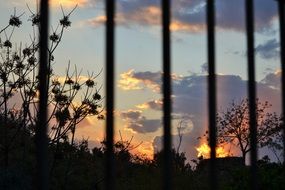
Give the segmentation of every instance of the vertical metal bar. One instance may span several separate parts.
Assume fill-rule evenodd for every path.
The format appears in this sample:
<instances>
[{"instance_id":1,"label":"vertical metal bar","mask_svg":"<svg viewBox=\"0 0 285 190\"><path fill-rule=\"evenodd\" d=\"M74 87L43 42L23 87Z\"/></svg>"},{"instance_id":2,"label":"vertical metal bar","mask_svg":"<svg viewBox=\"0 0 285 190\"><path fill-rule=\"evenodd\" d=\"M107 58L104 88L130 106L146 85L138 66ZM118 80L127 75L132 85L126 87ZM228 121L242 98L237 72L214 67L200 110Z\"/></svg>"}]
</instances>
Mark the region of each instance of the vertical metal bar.
<instances>
[{"instance_id":1,"label":"vertical metal bar","mask_svg":"<svg viewBox=\"0 0 285 190\"><path fill-rule=\"evenodd\" d=\"M106 71L105 75L106 79L105 78L106 84L106 112L107 110L106 117L106 145L107 149L106 156L106 178L105 182L106 182L105 186L107 190L111 190L115 188L115 181L114 160L114 151L113 147L114 141L113 139L114 135L114 113L113 115L114 107L114 90L115 66L114 62L115 52L114 47L115 39L114 34L115 24L114 20L115 10L115 0L106 0L106 19L107 17L106 26Z\"/></svg>"},{"instance_id":2,"label":"vertical metal bar","mask_svg":"<svg viewBox=\"0 0 285 190\"><path fill-rule=\"evenodd\" d=\"M257 139L256 135L257 135L256 107L256 93L255 74L255 70L254 37L254 13L253 0L246 0L245 6L246 12L246 23L247 45L247 51L248 73L248 89L249 107L250 123L249 121L250 127L250 145L251 149L250 154L250 163L251 179L250 181L251 189L258 189L257 180Z\"/></svg>"},{"instance_id":3,"label":"vertical metal bar","mask_svg":"<svg viewBox=\"0 0 285 190\"><path fill-rule=\"evenodd\" d=\"M215 62L215 4L214 0L207 0L207 27L208 39L207 37L208 43L208 94L208 100L209 122L209 128L210 146L211 150L210 157L211 155L210 162L210 183L211 189L217 189L217 181L216 158L216 85Z\"/></svg>"},{"instance_id":4,"label":"vertical metal bar","mask_svg":"<svg viewBox=\"0 0 285 190\"><path fill-rule=\"evenodd\" d=\"M172 185L171 168L172 164L171 143L171 59L170 24L170 0L162 0L162 29L163 43L162 41L163 49L163 111L164 117L163 115L164 133L164 171L163 186L165 190L169 190L172 189Z\"/></svg>"},{"instance_id":5,"label":"vertical metal bar","mask_svg":"<svg viewBox=\"0 0 285 190\"><path fill-rule=\"evenodd\" d=\"M279 17L279 21L280 27L279 25L280 39L280 51L281 71L282 69L281 76L281 84L282 108L282 115L284 118L285 108L285 99L284 101L285 93L285 74L284 76L285 68L285 24L285 13L284 9L285 3L283 0L278 0ZM285 126L283 123L283 160L285 160Z\"/></svg>"},{"instance_id":6,"label":"vertical metal bar","mask_svg":"<svg viewBox=\"0 0 285 190\"><path fill-rule=\"evenodd\" d=\"M47 150L47 108L48 92L47 87L49 78L48 55L48 31L49 15L48 0L41 0L40 7L40 27L39 36L40 52L39 57L40 61L39 68L39 98L40 96L39 104L39 108L38 119L36 129L36 150L37 158L38 176L37 174L38 189L44 190L48 190L48 173Z\"/></svg>"}]
</instances>

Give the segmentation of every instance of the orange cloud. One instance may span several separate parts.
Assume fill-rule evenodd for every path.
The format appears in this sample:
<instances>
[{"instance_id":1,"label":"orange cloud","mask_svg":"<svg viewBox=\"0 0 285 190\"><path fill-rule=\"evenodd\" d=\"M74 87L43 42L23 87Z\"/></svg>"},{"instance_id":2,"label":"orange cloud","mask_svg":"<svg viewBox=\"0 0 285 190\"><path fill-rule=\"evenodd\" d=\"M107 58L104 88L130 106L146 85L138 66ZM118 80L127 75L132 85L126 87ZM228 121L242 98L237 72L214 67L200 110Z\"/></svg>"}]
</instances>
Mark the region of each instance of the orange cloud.
<instances>
[{"instance_id":1,"label":"orange cloud","mask_svg":"<svg viewBox=\"0 0 285 190\"><path fill-rule=\"evenodd\" d=\"M151 142L145 141L147 142L144 142L138 147L136 151L140 154L144 155L145 156L147 157L145 158L152 159L153 159L154 154L154 150L153 143Z\"/></svg>"},{"instance_id":2,"label":"orange cloud","mask_svg":"<svg viewBox=\"0 0 285 190\"><path fill-rule=\"evenodd\" d=\"M104 25L106 21L106 17L105 15L102 15L98 16L94 18L87 21L87 23L93 26L94 27L98 27Z\"/></svg>"},{"instance_id":3,"label":"orange cloud","mask_svg":"<svg viewBox=\"0 0 285 190\"><path fill-rule=\"evenodd\" d=\"M121 78L118 83L118 87L119 87L124 90L139 90L143 88L141 85L141 81L140 80L133 77L134 71L135 70L130 70L121 74L120 75Z\"/></svg>"},{"instance_id":4,"label":"orange cloud","mask_svg":"<svg viewBox=\"0 0 285 190\"><path fill-rule=\"evenodd\" d=\"M149 109L150 107L147 103L143 103L143 104L136 105L137 108L142 109Z\"/></svg>"},{"instance_id":5,"label":"orange cloud","mask_svg":"<svg viewBox=\"0 0 285 190\"><path fill-rule=\"evenodd\" d=\"M51 5L54 7L56 7L62 5L64 7L75 7L77 5L82 7L86 5L88 2L88 0L50 0Z\"/></svg>"},{"instance_id":6,"label":"orange cloud","mask_svg":"<svg viewBox=\"0 0 285 190\"><path fill-rule=\"evenodd\" d=\"M160 25L161 23L161 11L158 7L152 6L148 6L150 7L146 7L142 8L138 11L134 12L130 14L124 14L122 13L118 15L119 21L129 22L127 21L130 20L137 23L151 25Z\"/></svg>"},{"instance_id":7,"label":"orange cloud","mask_svg":"<svg viewBox=\"0 0 285 190\"><path fill-rule=\"evenodd\" d=\"M155 26L160 27L162 23L161 22L161 11L159 7L153 6L147 6L149 7L144 7L134 11L128 13L120 12L116 14L116 23L119 25L127 26L134 25L142 25ZM170 26L170 29L175 32L189 32L196 33L200 32L204 30L205 26L204 24L191 24L175 19L173 19ZM106 18L104 15L101 15L89 20L88 19L88 23L95 27L98 27L105 24Z\"/></svg>"},{"instance_id":8,"label":"orange cloud","mask_svg":"<svg viewBox=\"0 0 285 190\"><path fill-rule=\"evenodd\" d=\"M139 109L150 109L148 108L155 109L161 109L163 104L162 100L151 100L153 101L146 102L142 104L137 105L135 106Z\"/></svg>"},{"instance_id":9,"label":"orange cloud","mask_svg":"<svg viewBox=\"0 0 285 190\"><path fill-rule=\"evenodd\" d=\"M159 79L157 78L161 79L161 73L157 72L158 73L151 73L152 77L151 75L152 78L147 77L149 73L143 73L142 71L138 77L138 73L134 72L133 68L132 70L130 70L121 74L120 75L121 78L118 82L118 87L119 87L124 90L140 90L145 88L146 87L154 91L155 92L160 92L160 89L161 87L157 80Z\"/></svg>"},{"instance_id":10,"label":"orange cloud","mask_svg":"<svg viewBox=\"0 0 285 190\"><path fill-rule=\"evenodd\" d=\"M188 32L197 33L203 31L205 29L205 25L199 24L191 24L182 22L178 20L173 20L171 23L170 27L171 31L176 32L176 31L179 32L179 31L182 32Z\"/></svg>"}]
</instances>

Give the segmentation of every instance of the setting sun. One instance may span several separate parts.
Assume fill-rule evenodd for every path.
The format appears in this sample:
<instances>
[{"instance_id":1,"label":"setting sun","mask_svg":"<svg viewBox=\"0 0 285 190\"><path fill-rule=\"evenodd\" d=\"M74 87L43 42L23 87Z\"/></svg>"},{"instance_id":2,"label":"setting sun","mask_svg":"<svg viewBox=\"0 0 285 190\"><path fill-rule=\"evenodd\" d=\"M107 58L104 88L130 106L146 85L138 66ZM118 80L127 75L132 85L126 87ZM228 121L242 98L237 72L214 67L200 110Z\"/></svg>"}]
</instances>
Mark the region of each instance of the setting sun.
<instances>
[{"instance_id":1,"label":"setting sun","mask_svg":"<svg viewBox=\"0 0 285 190\"><path fill-rule=\"evenodd\" d=\"M208 147L207 143L205 143L201 144L198 148L197 146L196 149L198 153L197 157L198 156L199 157L203 156L205 158L210 158L210 150L211 152L209 145ZM221 157L219 158L226 157L227 157L231 155L230 153L226 151L223 147L216 147L216 157Z\"/></svg>"}]
</instances>

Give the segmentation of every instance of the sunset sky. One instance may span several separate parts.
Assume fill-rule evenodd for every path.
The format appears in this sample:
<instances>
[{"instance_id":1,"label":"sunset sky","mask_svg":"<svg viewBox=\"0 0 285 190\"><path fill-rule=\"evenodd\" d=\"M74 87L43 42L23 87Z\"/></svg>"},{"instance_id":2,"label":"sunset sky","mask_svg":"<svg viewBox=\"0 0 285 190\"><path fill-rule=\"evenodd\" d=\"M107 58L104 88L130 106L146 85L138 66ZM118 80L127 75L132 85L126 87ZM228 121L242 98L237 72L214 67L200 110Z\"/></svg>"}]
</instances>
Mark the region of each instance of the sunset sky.
<instances>
[{"instance_id":1,"label":"sunset sky","mask_svg":"<svg viewBox=\"0 0 285 190\"><path fill-rule=\"evenodd\" d=\"M124 139L127 140L134 136L134 145L144 142L135 150L151 156L153 152L161 147L160 142L162 138L161 105L161 79L162 63L160 5L160 0L117 0L116 57L116 134L120 131ZM182 143L180 150L185 151L189 160L198 157L196 148L203 143L196 138L203 135L207 127L207 65L205 11L205 0L172 0L172 42L173 118L172 130L174 147L177 147L178 140L177 131L178 124L181 119L185 120ZM87 75L87 71L98 73L104 66L105 55L104 0L51 0L51 24L55 29L62 14L60 5L62 5L66 14L78 3L77 8L71 16L72 26L65 32L63 40L55 55L54 69L59 76L63 75L70 59L71 64L83 69L83 75ZM233 100L238 101L247 96L247 75L244 0L216 0L217 19L216 36L217 40L218 106L219 111L223 110ZM255 0L256 57L258 97L263 101L267 100L273 105L271 111L280 111L280 82L279 39L277 13L277 3L273 0ZM15 30L13 41L27 43L32 32L32 28L27 21L30 14L26 4L33 10L36 10L36 0L1 0L0 13L1 27L5 26L16 8L17 15L26 12L20 19L24 22L21 30ZM80 124L77 134L78 139L84 137L89 139L90 145L99 145L104 137L104 122L90 117ZM103 85L102 94L104 95L104 72L97 79L98 85ZM236 151L231 146L231 151ZM6 36L1 36L2 40Z\"/></svg>"}]
</instances>

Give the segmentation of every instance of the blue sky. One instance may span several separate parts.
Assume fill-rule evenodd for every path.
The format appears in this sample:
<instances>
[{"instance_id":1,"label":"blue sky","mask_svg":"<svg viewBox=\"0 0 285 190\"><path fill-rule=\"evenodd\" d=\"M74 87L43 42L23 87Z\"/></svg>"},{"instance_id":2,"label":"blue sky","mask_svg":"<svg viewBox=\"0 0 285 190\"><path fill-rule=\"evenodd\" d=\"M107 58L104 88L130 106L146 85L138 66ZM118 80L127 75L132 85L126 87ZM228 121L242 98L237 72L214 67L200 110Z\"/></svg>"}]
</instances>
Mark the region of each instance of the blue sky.
<instances>
[{"instance_id":1,"label":"blue sky","mask_svg":"<svg viewBox=\"0 0 285 190\"><path fill-rule=\"evenodd\" d=\"M134 135L134 143L144 142L137 150L148 155L155 149L160 147L159 142L162 134L161 123L161 97L160 93L161 61L161 42L160 5L158 0L117 0L116 56L116 75L117 79L116 98L116 132L120 130L126 139ZM178 119L173 119L173 138L174 146L177 146L177 123L181 117L187 118L187 123L183 138L181 150L186 151L188 158L195 158L197 154L195 147L199 146L198 136L203 134L207 125L207 108L206 60L205 1L201 0L172 0L172 55L174 107L174 114ZM66 31L62 42L56 53L56 62L54 67L59 76L63 74L69 60L84 72L99 72L104 66L105 55L104 34L104 6L101 0L51 0L51 23L56 29L57 21L62 15L60 5L61 3L67 13L78 3L78 7L71 16L72 26ZM233 99L238 100L247 96L246 83L247 75L245 26L244 19L244 4L242 0L217 0L217 25L216 30L217 46L218 100L219 109L225 108ZM258 86L258 95L263 100L270 100L273 105L272 111L280 111L280 91L278 81L280 77L279 46L279 39L276 1L270 0L255 0L256 40L256 71ZM27 36L32 33L31 27L27 22L29 14L26 3L33 9L37 8L35 0L0 0L1 5L0 10L1 26L5 25L16 7L17 14L25 13L22 17L24 24L22 30L15 30L14 41L18 42L28 40ZM104 136L104 122L99 122L93 118L89 118L81 124L77 138L88 137L91 143L98 144ZM98 82L104 86L104 71L98 78Z\"/></svg>"}]
</instances>

